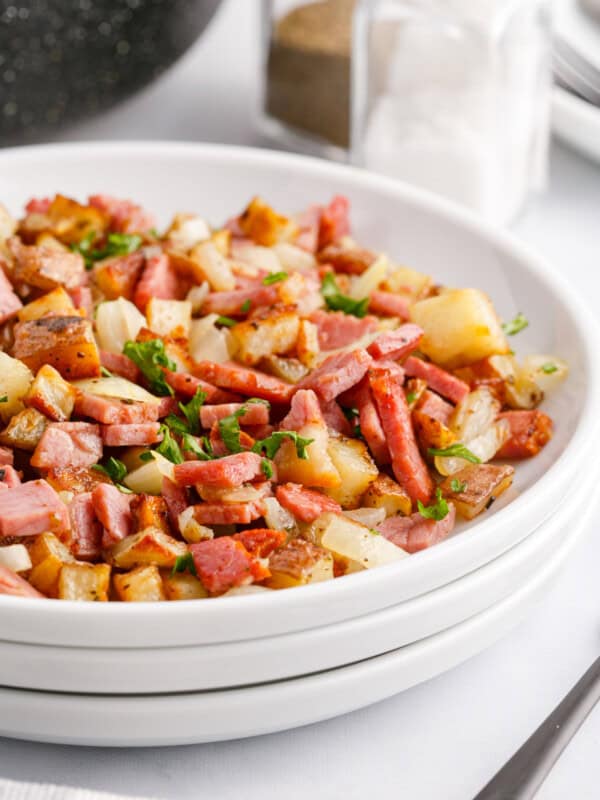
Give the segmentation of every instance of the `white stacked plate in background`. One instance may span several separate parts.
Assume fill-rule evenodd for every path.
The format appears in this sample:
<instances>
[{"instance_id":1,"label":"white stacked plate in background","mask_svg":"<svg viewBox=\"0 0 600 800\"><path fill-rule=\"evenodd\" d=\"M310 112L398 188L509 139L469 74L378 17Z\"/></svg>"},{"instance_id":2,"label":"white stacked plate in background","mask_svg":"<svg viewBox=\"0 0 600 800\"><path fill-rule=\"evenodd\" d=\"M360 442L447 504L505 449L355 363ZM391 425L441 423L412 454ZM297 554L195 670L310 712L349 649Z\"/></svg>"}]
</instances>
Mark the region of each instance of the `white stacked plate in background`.
<instances>
[{"instance_id":1,"label":"white stacked plate in background","mask_svg":"<svg viewBox=\"0 0 600 800\"><path fill-rule=\"evenodd\" d=\"M543 405L556 423L555 437L536 459L517 464L515 485L490 510L442 543L393 565L294 590L202 601L154 604L85 604L0 597L0 686L0 735L73 743L113 745L169 744L244 736L310 722L364 705L432 676L485 647L520 617L550 581L571 548L584 522L575 511L597 476L589 467L599 432L597 419L600 391L595 355L599 343L595 323L566 285L523 248L438 199L375 175L285 154L213 146L130 144L48 146L0 152L0 200L16 213L30 196L60 192L80 198L99 191L134 198L159 213L164 224L175 210L194 211L219 224L258 193L277 208L292 212L340 193L350 196L356 239L449 285L481 287L489 293L503 318L524 311L531 324L515 341L517 353L544 352L563 357L570 363L570 379Z\"/></svg>"}]
</instances>

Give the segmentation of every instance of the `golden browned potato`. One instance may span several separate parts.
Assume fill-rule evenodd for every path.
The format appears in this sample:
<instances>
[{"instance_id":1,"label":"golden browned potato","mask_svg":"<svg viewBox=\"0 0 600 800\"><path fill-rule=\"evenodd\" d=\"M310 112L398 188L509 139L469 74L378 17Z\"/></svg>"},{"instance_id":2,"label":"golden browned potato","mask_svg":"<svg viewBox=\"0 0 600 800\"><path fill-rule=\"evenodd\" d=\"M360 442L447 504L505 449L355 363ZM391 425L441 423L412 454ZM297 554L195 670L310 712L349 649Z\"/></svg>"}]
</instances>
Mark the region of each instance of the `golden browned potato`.
<instances>
[{"instance_id":1,"label":"golden browned potato","mask_svg":"<svg viewBox=\"0 0 600 800\"><path fill-rule=\"evenodd\" d=\"M272 576L265 581L265 585L274 589L279 589L319 582L333 578L333 559L331 553L323 548L302 539L293 539L287 544L273 553L269 560L269 569Z\"/></svg>"},{"instance_id":2,"label":"golden browned potato","mask_svg":"<svg viewBox=\"0 0 600 800\"><path fill-rule=\"evenodd\" d=\"M33 380L33 375L29 367L16 358L12 358L7 353L0 351L0 397L2 401L0 405L0 416L6 423L16 414L24 408L23 400Z\"/></svg>"},{"instance_id":3,"label":"golden browned potato","mask_svg":"<svg viewBox=\"0 0 600 800\"><path fill-rule=\"evenodd\" d=\"M306 449L308 458L303 459L298 456L295 444L291 441L284 440L275 456L274 460L277 466L278 478L281 483L288 482L300 483L309 487L335 488L341 486L341 478L328 452L329 436L326 427L321 423L308 423L301 427L299 435L304 438L314 440Z\"/></svg>"},{"instance_id":4,"label":"golden browned potato","mask_svg":"<svg viewBox=\"0 0 600 800\"><path fill-rule=\"evenodd\" d=\"M146 314L149 328L161 336L171 336L177 338L189 338L192 314L192 303L186 300L168 300L152 297L146 308Z\"/></svg>"},{"instance_id":5,"label":"golden browned potato","mask_svg":"<svg viewBox=\"0 0 600 800\"><path fill-rule=\"evenodd\" d=\"M204 219L196 215L187 213L178 213L174 217L164 236L177 251L187 252L199 243L211 238L211 234L210 227Z\"/></svg>"},{"instance_id":6,"label":"golden browned potato","mask_svg":"<svg viewBox=\"0 0 600 800\"><path fill-rule=\"evenodd\" d=\"M45 214L31 214L26 217L19 229L19 233L29 241L33 235L38 234L42 231L50 234L66 244L74 244L94 232L100 235L107 228L109 220L107 216L95 207L82 205L70 198L60 195L56 195Z\"/></svg>"},{"instance_id":7,"label":"golden browned potato","mask_svg":"<svg viewBox=\"0 0 600 800\"><path fill-rule=\"evenodd\" d=\"M29 577L29 582L39 591L49 597L57 597L59 593L59 580L62 568L66 564L73 564L75 559L66 545L61 542L54 534L48 532L37 535L29 547L29 552L33 567Z\"/></svg>"},{"instance_id":8,"label":"golden browned potato","mask_svg":"<svg viewBox=\"0 0 600 800\"><path fill-rule=\"evenodd\" d=\"M232 271L230 263L214 241L205 241L198 244L191 250L190 257L187 261L186 268L197 283L208 282L214 291L229 291L235 288L236 281ZM184 263L178 262L182 269Z\"/></svg>"},{"instance_id":9,"label":"golden browned potato","mask_svg":"<svg viewBox=\"0 0 600 800\"><path fill-rule=\"evenodd\" d=\"M499 319L490 300L486 294L476 289L453 289L415 303L410 308L411 320L424 330L424 336L419 348L436 363L448 369L452 369L465 366L495 354L505 354L510 350Z\"/></svg>"},{"instance_id":10,"label":"golden browned potato","mask_svg":"<svg viewBox=\"0 0 600 800\"><path fill-rule=\"evenodd\" d=\"M420 446L425 452L430 448L434 448L445 449L455 441L455 434L445 425L440 421L433 417L417 409L413 411L412 418L414 429Z\"/></svg>"},{"instance_id":11,"label":"golden browned potato","mask_svg":"<svg viewBox=\"0 0 600 800\"><path fill-rule=\"evenodd\" d=\"M405 515L409 515L412 510L412 503L410 498L398 483L388 476L382 473L378 475L376 479L370 485L362 499L362 505L369 508L384 508L387 517L393 516L399 513Z\"/></svg>"},{"instance_id":12,"label":"golden browned potato","mask_svg":"<svg viewBox=\"0 0 600 800\"><path fill-rule=\"evenodd\" d=\"M75 307L70 297L62 286L28 303L19 311L17 315L20 322L30 321L36 319L46 316L51 313L63 316L75 316L79 313Z\"/></svg>"},{"instance_id":13,"label":"golden browned potato","mask_svg":"<svg viewBox=\"0 0 600 800\"><path fill-rule=\"evenodd\" d=\"M298 233L298 226L293 220L277 213L260 198L254 197L239 219L239 224L244 233L257 244L269 247L281 241L292 241Z\"/></svg>"},{"instance_id":14,"label":"golden browned potato","mask_svg":"<svg viewBox=\"0 0 600 800\"><path fill-rule=\"evenodd\" d=\"M171 601L182 600L203 599L209 597L207 592L198 578L188 573L179 573L163 572L163 586L166 597L166 599Z\"/></svg>"},{"instance_id":15,"label":"golden browned potato","mask_svg":"<svg viewBox=\"0 0 600 800\"><path fill-rule=\"evenodd\" d=\"M160 573L157 567L153 565L149 565L136 568L126 574L114 574L113 584L118 598L125 602L143 602L162 601L166 598Z\"/></svg>"},{"instance_id":16,"label":"golden browned potato","mask_svg":"<svg viewBox=\"0 0 600 800\"><path fill-rule=\"evenodd\" d=\"M377 478L379 471L372 458L365 443L356 439L351 439L341 436L330 435L327 451L330 458L341 479L339 486L327 489L326 493L338 502L344 508L353 509L359 506L362 497L372 482Z\"/></svg>"},{"instance_id":17,"label":"golden browned potato","mask_svg":"<svg viewBox=\"0 0 600 800\"><path fill-rule=\"evenodd\" d=\"M300 325L299 316L294 312L289 311L269 316L263 319L253 319L239 323L231 328L231 334L237 346L237 358L243 363L250 365L255 365L264 357L272 355L283 355L295 348Z\"/></svg>"},{"instance_id":18,"label":"golden browned potato","mask_svg":"<svg viewBox=\"0 0 600 800\"><path fill-rule=\"evenodd\" d=\"M115 566L126 569L139 566L154 565L162 567L173 567L177 558L186 554L188 550L185 544L176 540L158 528L150 527L135 534L128 536L113 546L109 554L109 559Z\"/></svg>"},{"instance_id":19,"label":"golden browned potato","mask_svg":"<svg viewBox=\"0 0 600 800\"><path fill-rule=\"evenodd\" d=\"M70 563L63 566L60 572L58 587L58 599L66 600L96 602L104 602L108 601L111 567L107 564Z\"/></svg>"},{"instance_id":20,"label":"golden browned potato","mask_svg":"<svg viewBox=\"0 0 600 800\"><path fill-rule=\"evenodd\" d=\"M98 289L107 300L114 300L120 297L131 299L135 286L144 266L144 257L142 252L137 251L124 257L113 257L101 260L94 265L93 280Z\"/></svg>"},{"instance_id":21,"label":"golden browned potato","mask_svg":"<svg viewBox=\"0 0 600 800\"><path fill-rule=\"evenodd\" d=\"M0 443L3 445L17 448L29 451L34 451L47 426L48 422L47 418L42 414L33 408L28 408L19 412L12 417L6 429L0 433Z\"/></svg>"},{"instance_id":22,"label":"golden browned potato","mask_svg":"<svg viewBox=\"0 0 600 800\"><path fill-rule=\"evenodd\" d=\"M73 411L76 394L76 389L69 383L49 364L45 364L39 369L33 382L23 400L25 405L36 409L50 419L54 421L65 421L69 419Z\"/></svg>"},{"instance_id":23,"label":"golden browned potato","mask_svg":"<svg viewBox=\"0 0 600 800\"><path fill-rule=\"evenodd\" d=\"M389 271L383 286L386 290L406 296L407 299L415 301L428 295L433 285L433 282L431 277L407 267L401 266L394 266Z\"/></svg>"},{"instance_id":24,"label":"golden browned potato","mask_svg":"<svg viewBox=\"0 0 600 800\"><path fill-rule=\"evenodd\" d=\"M79 253L58 249L48 246L35 246L24 245L18 238L14 237L9 240L9 248L15 260L13 275L14 280L18 283L25 283L43 290L49 291L62 285L68 289L81 285L85 275L85 270L83 258Z\"/></svg>"},{"instance_id":25,"label":"golden browned potato","mask_svg":"<svg viewBox=\"0 0 600 800\"><path fill-rule=\"evenodd\" d=\"M146 494L139 494L134 497L131 503L131 508L135 529L141 531L150 528L157 528L167 535L170 531L168 520L168 511L166 502L163 497Z\"/></svg>"},{"instance_id":26,"label":"golden browned potato","mask_svg":"<svg viewBox=\"0 0 600 800\"><path fill-rule=\"evenodd\" d=\"M453 502L458 513L466 519L472 519L487 508L505 491L511 486L514 475L514 468L509 465L474 464L466 467L446 478L442 483L440 487L444 496Z\"/></svg>"},{"instance_id":27,"label":"golden browned potato","mask_svg":"<svg viewBox=\"0 0 600 800\"><path fill-rule=\"evenodd\" d=\"M90 321L77 316L53 316L21 323L15 325L15 341L12 354L23 362L35 372L45 364L50 364L67 380L100 376L100 357Z\"/></svg>"},{"instance_id":28,"label":"golden browned potato","mask_svg":"<svg viewBox=\"0 0 600 800\"><path fill-rule=\"evenodd\" d=\"M77 494L93 491L100 483L112 483L111 479L104 473L88 467L67 467L65 468L49 470L45 476L46 481L58 492L70 492Z\"/></svg>"},{"instance_id":29,"label":"golden browned potato","mask_svg":"<svg viewBox=\"0 0 600 800\"><path fill-rule=\"evenodd\" d=\"M296 347L297 356L301 363L311 369L315 366L317 358L320 352L320 348L318 338L318 329L316 325L308 320L301 320L300 322Z\"/></svg>"},{"instance_id":30,"label":"golden browned potato","mask_svg":"<svg viewBox=\"0 0 600 800\"><path fill-rule=\"evenodd\" d=\"M427 382L419 378L411 378L406 381L405 388L405 393L408 407L411 411L416 407L427 388Z\"/></svg>"}]
</instances>

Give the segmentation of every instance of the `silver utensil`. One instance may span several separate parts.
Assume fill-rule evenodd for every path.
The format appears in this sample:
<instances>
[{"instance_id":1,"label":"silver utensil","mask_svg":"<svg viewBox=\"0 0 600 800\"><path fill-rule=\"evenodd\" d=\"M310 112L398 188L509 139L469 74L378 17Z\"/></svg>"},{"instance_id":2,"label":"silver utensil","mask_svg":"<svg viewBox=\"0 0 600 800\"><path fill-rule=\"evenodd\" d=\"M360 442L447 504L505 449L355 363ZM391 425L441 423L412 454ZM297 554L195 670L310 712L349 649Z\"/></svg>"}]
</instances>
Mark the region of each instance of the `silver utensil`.
<instances>
[{"instance_id":1,"label":"silver utensil","mask_svg":"<svg viewBox=\"0 0 600 800\"><path fill-rule=\"evenodd\" d=\"M560 36L555 35L552 51L553 71L558 84L573 92L594 105L600 106L600 70L579 53Z\"/></svg>"},{"instance_id":2,"label":"silver utensil","mask_svg":"<svg viewBox=\"0 0 600 800\"><path fill-rule=\"evenodd\" d=\"M600 658L598 658L556 708L515 754L476 796L473 800L528 800L533 797L547 776L562 752L600 699Z\"/></svg>"}]
</instances>

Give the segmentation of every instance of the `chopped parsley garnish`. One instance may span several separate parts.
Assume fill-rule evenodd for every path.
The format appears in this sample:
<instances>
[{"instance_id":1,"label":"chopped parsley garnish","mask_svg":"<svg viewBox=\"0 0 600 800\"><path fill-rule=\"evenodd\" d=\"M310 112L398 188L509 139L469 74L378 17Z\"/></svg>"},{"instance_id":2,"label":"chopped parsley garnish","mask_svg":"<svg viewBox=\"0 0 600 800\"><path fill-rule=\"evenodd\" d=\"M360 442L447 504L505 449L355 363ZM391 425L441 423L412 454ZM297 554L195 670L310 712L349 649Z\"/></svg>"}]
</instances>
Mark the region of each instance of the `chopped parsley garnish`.
<instances>
[{"instance_id":1,"label":"chopped parsley garnish","mask_svg":"<svg viewBox=\"0 0 600 800\"><path fill-rule=\"evenodd\" d=\"M80 242L76 243L71 246L74 251L80 253L84 258L86 269L91 269L96 261L111 257L130 254L138 250L142 243L142 237L136 234L109 233L105 246L100 249L91 249L97 235L95 231L90 231Z\"/></svg>"},{"instance_id":2,"label":"chopped parsley garnish","mask_svg":"<svg viewBox=\"0 0 600 800\"><path fill-rule=\"evenodd\" d=\"M183 463L184 460L179 446L176 440L171 435L169 427L165 424L160 426L160 432L163 436L162 440L156 448L156 451L170 461L175 464Z\"/></svg>"},{"instance_id":3,"label":"chopped parsley garnish","mask_svg":"<svg viewBox=\"0 0 600 800\"><path fill-rule=\"evenodd\" d=\"M294 443L298 458L306 460L308 457L307 448L314 440L301 437L296 431L277 431L272 433L269 437L257 441L252 448L252 451L260 454L263 449L269 459L273 459L279 448L285 439L289 439Z\"/></svg>"},{"instance_id":4,"label":"chopped parsley garnish","mask_svg":"<svg viewBox=\"0 0 600 800\"><path fill-rule=\"evenodd\" d=\"M271 479L274 473L273 468L270 462L266 459L262 459L261 464L261 468L263 473L267 479Z\"/></svg>"},{"instance_id":5,"label":"chopped parsley garnish","mask_svg":"<svg viewBox=\"0 0 600 800\"><path fill-rule=\"evenodd\" d=\"M248 405L259 403L264 404L270 407L268 401L258 398L251 398L242 406L232 414L225 417L218 421L218 425L219 431L223 442L231 454L243 451L240 441L241 433L239 419L246 413Z\"/></svg>"},{"instance_id":6,"label":"chopped parsley garnish","mask_svg":"<svg viewBox=\"0 0 600 800\"><path fill-rule=\"evenodd\" d=\"M244 301L240 307L240 310L242 313L246 313L250 311L251 307L251 301L252 300L248 299Z\"/></svg>"},{"instance_id":7,"label":"chopped parsley garnish","mask_svg":"<svg viewBox=\"0 0 600 800\"><path fill-rule=\"evenodd\" d=\"M182 436L190 433L188 423L184 420L171 413L164 420L164 424L168 426L172 432L178 435Z\"/></svg>"},{"instance_id":8,"label":"chopped parsley garnish","mask_svg":"<svg viewBox=\"0 0 600 800\"><path fill-rule=\"evenodd\" d=\"M462 482L454 477L450 482L450 486L452 491L456 493L460 493L464 492L467 488L467 482Z\"/></svg>"},{"instance_id":9,"label":"chopped parsley garnish","mask_svg":"<svg viewBox=\"0 0 600 800\"><path fill-rule=\"evenodd\" d=\"M406 395L406 401L408 406L412 405L416 399L417 397L417 393L415 392L408 392Z\"/></svg>"},{"instance_id":10,"label":"chopped parsley garnish","mask_svg":"<svg viewBox=\"0 0 600 800\"><path fill-rule=\"evenodd\" d=\"M440 521L446 517L449 511L448 505L445 499L442 496L441 491L438 487L436 490L436 502L429 506L424 506L420 499L417 503L419 513L426 519L431 519L436 521Z\"/></svg>"},{"instance_id":11,"label":"chopped parsley garnish","mask_svg":"<svg viewBox=\"0 0 600 800\"><path fill-rule=\"evenodd\" d=\"M227 316L218 316L217 321L216 319L216 324L226 327L232 327L237 324L236 320Z\"/></svg>"},{"instance_id":12,"label":"chopped parsley garnish","mask_svg":"<svg viewBox=\"0 0 600 800\"><path fill-rule=\"evenodd\" d=\"M184 555L177 557L174 565L171 571L171 578L177 573L182 573L186 571L197 577L197 573L192 553L188 552Z\"/></svg>"},{"instance_id":13,"label":"chopped parsley garnish","mask_svg":"<svg viewBox=\"0 0 600 800\"><path fill-rule=\"evenodd\" d=\"M101 375L104 377L113 377L112 373L109 370L103 366L101 366Z\"/></svg>"},{"instance_id":14,"label":"chopped parsley garnish","mask_svg":"<svg viewBox=\"0 0 600 800\"><path fill-rule=\"evenodd\" d=\"M455 443L444 449L432 448L428 448L428 454L432 456L449 457L454 457L461 458L471 463L476 464L481 463L481 459L473 453L464 445L460 443Z\"/></svg>"},{"instance_id":15,"label":"chopped parsley garnish","mask_svg":"<svg viewBox=\"0 0 600 800\"><path fill-rule=\"evenodd\" d=\"M502 328L505 334L509 336L517 334L528 327L529 323L523 313L519 312L511 322L503 323Z\"/></svg>"},{"instance_id":16,"label":"chopped parsley garnish","mask_svg":"<svg viewBox=\"0 0 600 800\"><path fill-rule=\"evenodd\" d=\"M188 432L194 434L199 434L200 430L200 409L204 403L207 397L207 393L199 389L197 389L194 396L187 404L179 403L179 408L187 420L188 428Z\"/></svg>"},{"instance_id":17,"label":"chopped parsley garnish","mask_svg":"<svg viewBox=\"0 0 600 800\"><path fill-rule=\"evenodd\" d=\"M359 416L359 412L357 408L351 407L353 408L341 408L346 418L350 423L354 422L355 418Z\"/></svg>"},{"instance_id":18,"label":"chopped parsley garnish","mask_svg":"<svg viewBox=\"0 0 600 800\"><path fill-rule=\"evenodd\" d=\"M0 397L0 403L7 403L8 401L8 396L9 395L5 394Z\"/></svg>"},{"instance_id":19,"label":"chopped parsley garnish","mask_svg":"<svg viewBox=\"0 0 600 800\"><path fill-rule=\"evenodd\" d=\"M154 457L152 451L145 451L139 455L139 460L143 462L148 462L154 460Z\"/></svg>"},{"instance_id":20,"label":"chopped parsley garnish","mask_svg":"<svg viewBox=\"0 0 600 800\"><path fill-rule=\"evenodd\" d=\"M381 534L379 531L374 528L369 528L369 532L374 535L380 536Z\"/></svg>"},{"instance_id":21,"label":"chopped parsley garnish","mask_svg":"<svg viewBox=\"0 0 600 800\"><path fill-rule=\"evenodd\" d=\"M162 367L176 372L177 366L169 357L166 352L164 342L159 339L155 339L143 342L126 341L122 352L135 363L144 375L152 392L160 396L172 396L174 392L167 382Z\"/></svg>"},{"instance_id":22,"label":"chopped parsley garnish","mask_svg":"<svg viewBox=\"0 0 600 800\"><path fill-rule=\"evenodd\" d=\"M92 469L107 475L121 492L126 493L131 493L131 490L122 484L122 482L127 475L127 469L124 463L118 459L111 456L104 464L96 464L92 466Z\"/></svg>"},{"instance_id":23,"label":"chopped parsley garnish","mask_svg":"<svg viewBox=\"0 0 600 800\"><path fill-rule=\"evenodd\" d=\"M369 301L369 297L359 300L355 300L341 293L337 284L333 273L327 272L323 278L321 286L321 292L329 309L335 311L342 311L347 314L362 318L366 315Z\"/></svg>"},{"instance_id":24,"label":"chopped parsley garnish","mask_svg":"<svg viewBox=\"0 0 600 800\"><path fill-rule=\"evenodd\" d=\"M543 364L540 368L543 373L548 374L552 374L557 371L558 371L558 367L554 364L550 362Z\"/></svg>"},{"instance_id":25,"label":"chopped parsley garnish","mask_svg":"<svg viewBox=\"0 0 600 800\"><path fill-rule=\"evenodd\" d=\"M262 282L264 286L269 286L282 281L286 280L288 277L288 273L284 271L280 271L271 274L265 277Z\"/></svg>"},{"instance_id":26,"label":"chopped parsley garnish","mask_svg":"<svg viewBox=\"0 0 600 800\"><path fill-rule=\"evenodd\" d=\"M207 461L213 459L212 450L206 437L202 437L201 441L204 443L208 443L209 447L207 447L205 451L195 438L190 433L184 433L181 438L181 449L184 451L188 451L193 453L197 456L199 460Z\"/></svg>"}]
</instances>

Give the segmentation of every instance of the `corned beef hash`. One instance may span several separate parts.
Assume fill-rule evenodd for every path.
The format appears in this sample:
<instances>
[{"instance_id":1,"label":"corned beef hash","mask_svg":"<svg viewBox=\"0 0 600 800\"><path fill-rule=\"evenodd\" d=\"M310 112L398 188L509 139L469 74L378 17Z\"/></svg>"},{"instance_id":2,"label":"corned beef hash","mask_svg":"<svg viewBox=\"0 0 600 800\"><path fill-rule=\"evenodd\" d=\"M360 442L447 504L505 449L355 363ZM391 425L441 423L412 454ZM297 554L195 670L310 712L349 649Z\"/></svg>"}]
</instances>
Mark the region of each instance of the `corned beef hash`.
<instances>
[{"instance_id":1,"label":"corned beef hash","mask_svg":"<svg viewBox=\"0 0 600 800\"><path fill-rule=\"evenodd\" d=\"M475 288L448 288L353 241L350 232L348 201L342 196L293 216L283 216L257 197L238 215L216 229L196 214L176 214L166 232L158 233L152 216L135 203L95 194L86 204L60 195L30 201L18 222L0 206L0 594L92 601L149 601L195 599L301 586L398 561L449 536L458 516L469 520L484 512L512 482L515 467L504 462L534 457L552 436L552 420L537 408L545 393L567 375L566 363L550 355L529 356L518 364L507 339L528 325L522 313L502 325L487 295Z\"/></svg>"}]
</instances>

